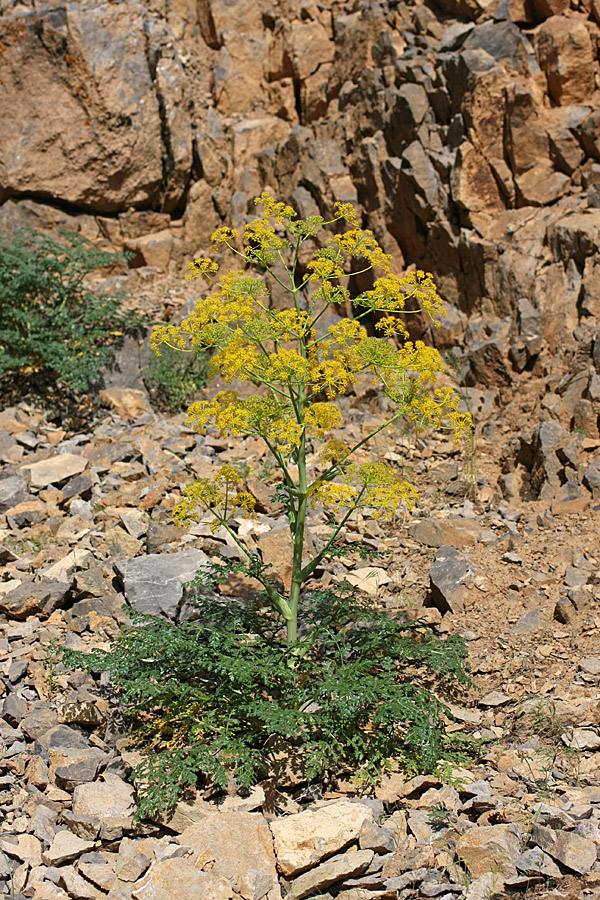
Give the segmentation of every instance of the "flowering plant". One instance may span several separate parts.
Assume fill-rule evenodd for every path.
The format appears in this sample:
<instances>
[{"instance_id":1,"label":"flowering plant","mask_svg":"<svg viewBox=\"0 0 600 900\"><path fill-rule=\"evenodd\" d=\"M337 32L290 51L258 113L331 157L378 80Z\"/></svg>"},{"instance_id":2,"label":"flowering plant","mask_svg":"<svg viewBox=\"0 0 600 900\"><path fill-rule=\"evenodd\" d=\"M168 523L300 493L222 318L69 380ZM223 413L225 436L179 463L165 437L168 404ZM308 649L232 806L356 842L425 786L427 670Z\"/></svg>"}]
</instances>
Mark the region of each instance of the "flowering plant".
<instances>
[{"instance_id":1,"label":"flowering plant","mask_svg":"<svg viewBox=\"0 0 600 900\"><path fill-rule=\"evenodd\" d=\"M158 355L164 345L186 352L213 351L209 370L229 383L235 378L264 386L264 393L244 398L233 390L222 391L212 399L194 403L188 410L188 423L200 433L213 424L224 436L253 435L264 440L283 476L283 496L292 539L292 577L288 592L277 587L233 529L231 517L240 511L254 512L254 497L242 489L242 479L233 466L223 466L215 479L200 479L188 487L174 513L175 520L183 524L194 521L202 510L210 509L216 524L226 528L248 559L273 605L286 621L288 645L296 642L298 611L302 588L334 546L341 529L355 511L368 507L374 516L393 518L401 509L411 509L418 498L416 490L397 470L381 462L352 463L353 455L384 429L403 417L419 428L434 426L450 430L457 441L471 434L471 417L458 411L459 398L451 388L435 386L444 366L438 351L410 338L403 317L422 311L436 324L445 312L431 275L420 270L399 277L391 273L391 257L384 253L371 232L359 227L353 205L337 203L331 221L315 215L302 220L294 209L264 193L255 201L262 214L244 227L242 236L235 229L221 228L211 237L215 249L226 247L240 258L244 267L217 278L218 264L207 257L193 261L189 278L205 277L215 289L197 301L194 312L178 326L162 325L154 330L150 344ZM366 371L393 406L386 421L356 443L349 443L330 434L344 425L338 399L357 383L358 376ZM304 561L307 509L317 501L337 514L329 541L308 562ZM354 316L323 327L326 310L351 298L346 279L371 270L378 274L370 288L353 299ZM271 309L268 288L261 274L253 275L252 270L265 270L290 295L290 309ZM302 247L324 230L327 235L307 265L299 265ZM370 336L362 321L374 313L380 314L375 326L380 336ZM317 443L322 444L317 464L309 467L309 455Z\"/></svg>"}]
</instances>

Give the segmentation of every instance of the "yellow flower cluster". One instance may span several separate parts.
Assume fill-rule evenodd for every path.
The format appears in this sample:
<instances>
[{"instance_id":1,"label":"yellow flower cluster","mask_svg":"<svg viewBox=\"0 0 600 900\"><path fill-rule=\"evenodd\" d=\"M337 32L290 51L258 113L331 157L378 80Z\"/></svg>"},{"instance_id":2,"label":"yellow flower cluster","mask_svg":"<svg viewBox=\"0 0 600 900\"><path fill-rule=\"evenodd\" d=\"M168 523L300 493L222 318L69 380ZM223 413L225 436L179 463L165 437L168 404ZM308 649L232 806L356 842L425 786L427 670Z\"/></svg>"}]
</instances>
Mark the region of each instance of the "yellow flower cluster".
<instances>
[{"instance_id":1,"label":"yellow flower cluster","mask_svg":"<svg viewBox=\"0 0 600 900\"><path fill-rule=\"evenodd\" d=\"M376 280L372 290L364 292L356 298L355 304L374 310L392 312L398 312L406 310L408 300L414 301L414 308L407 311L414 312L425 312L435 323L439 323L439 317L446 313L431 274L419 270L415 272L410 272L402 277L389 273L385 276Z\"/></svg>"},{"instance_id":2,"label":"yellow flower cluster","mask_svg":"<svg viewBox=\"0 0 600 900\"><path fill-rule=\"evenodd\" d=\"M295 447L299 446L303 429L297 420L292 406L278 401L270 397L254 396L244 399L232 390L218 393L211 401L199 401L191 405L188 411L187 425L200 433L205 433L208 425L214 425L223 436L236 436L242 434L252 434L263 438L282 452L289 453Z\"/></svg>"},{"instance_id":3,"label":"yellow flower cluster","mask_svg":"<svg viewBox=\"0 0 600 900\"><path fill-rule=\"evenodd\" d=\"M473 424L470 414L459 412L459 398L455 391L449 387L435 389L432 394L424 391L406 408L405 416L419 428L435 426L452 432L454 443L470 439L473 432Z\"/></svg>"},{"instance_id":4,"label":"yellow flower cluster","mask_svg":"<svg viewBox=\"0 0 600 900\"><path fill-rule=\"evenodd\" d=\"M308 263L308 269L311 270L310 281L329 281L335 278L339 278L343 276L343 270L333 260L322 257L318 257Z\"/></svg>"},{"instance_id":5,"label":"yellow flower cluster","mask_svg":"<svg viewBox=\"0 0 600 900\"><path fill-rule=\"evenodd\" d=\"M277 202L267 191L263 191L259 197L254 199L255 205L263 207L263 215L274 219L281 224L286 224L292 219L297 217L297 213L292 207L281 202Z\"/></svg>"},{"instance_id":6,"label":"yellow flower cluster","mask_svg":"<svg viewBox=\"0 0 600 900\"><path fill-rule=\"evenodd\" d=\"M348 473L350 479L361 487L362 499L362 505L373 509L373 517L393 518L401 508L412 509L418 500L418 493L415 487L403 479L395 470L381 462L372 462L363 464L349 466Z\"/></svg>"},{"instance_id":7,"label":"yellow flower cluster","mask_svg":"<svg viewBox=\"0 0 600 900\"><path fill-rule=\"evenodd\" d=\"M391 266L391 256L385 253L374 237L372 231L356 227L340 235L336 235L326 241L326 247L336 248L341 257L361 257L369 261L371 267L379 268L388 273Z\"/></svg>"},{"instance_id":8,"label":"yellow flower cluster","mask_svg":"<svg viewBox=\"0 0 600 900\"><path fill-rule=\"evenodd\" d=\"M374 462L358 465L350 465L347 471L348 483L332 481L316 481L310 492L310 496L329 508L338 511L343 508L349 509L370 508L375 518L393 518L400 509L412 509L418 499L418 494L413 485L402 479L395 470L380 462Z\"/></svg>"},{"instance_id":9,"label":"yellow flower cluster","mask_svg":"<svg viewBox=\"0 0 600 900\"><path fill-rule=\"evenodd\" d=\"M399 317L391 315L386 315L375 323L375 328L383 333L385 337L390 337L398 336L404 338L409 338L409 333L404 323Z\"/></svg>"},{"instance_id":10,"label":"yellow flower cluster","mask_svg":"<svg viewBox=\"0 0 600 900\"><path fill-rule=\"evenodd\" d=\"M334 210L335 220L343 219L351 223L356 222L357 218L356 210L352 204L336 201L334 205Z\"/></svg>"},{"instance_id":11,"label":"yellow flower cluster","mask_svg":"<svg viewBox=\"0 0 600 900\"><path fill-rule=\"evenodd\" d=\"M367 337L366 329L356 319L344 319L340 323L330 326L327 332L329 336L314 344L309 353L311 380L316 391L324 391L331 400L338 394L343 394L349 387L357 383L357 375L365 366L360 354L360 345Z\"/></svg>"},{"instance_id":12,"label":"yellow flower cluster","mask_svg":"<svg viewBox=\"0 0 600 900\"><path fill-rule=\"evenodd\" d=\"M211 237L211 242L216 250L224 245L229 246L233 240L239 237L239 231L225 227L221 227L214 232Z\"/></svg>"},{"instance_id":13,"label":"yellow flower cluster","mask_svg":"<svg viewBox=\"0 0 600 900\"><path fill-rule=\"evenodd\" d=\"M325 433L341 426L342 424L342 417L341 412L338 407L331 403L321 402L316 402L306 408L304 414L304 421L308 431L316 437L322 438Z\"/></svg>"},{"instance_id":14,"label":"yellow flower cluster","mask_svg":"<svg viewBox=\"0 0 600 900\"><path fill-rule=\"evenodd\" d=\"M324 464L337 463L345 459L348 455L350 451L350 447L343 441L336 439L328 442L319 454L319 461Z\"/></svg>"},{"instance_id":15,"label":"yellow flower cluster","mask_svg":"<svg viewBox=\"0 0 600 900\"><path fill-rule=\"evenodd\" d=\"M275 250L280 250L283 246L283 241L276 235L274 226L269 222L268 218L264 217L255 219L244 227L243 239L245 244L249 244L252 250L259 249L264 251Z\"/></svg>"},{"instance_id":16,"label":"yellow flower cluster","mask_svg":"<svg viewBox=\"0 0 600 900\"><path fill-rule=\"evenodd\" d=\"M293 309L280 311L273 311L267 320L265 320L267 333L272 339L280 341L288 341L297 340L311 333L313 321L306 312Z\"/></svg>"},{"instance_id":17,"label":"yellow flower cluster","mask_svg":"<svg viewBox=\"0 0 600 900\"><path fill-rule=\"evenodd\" d=\"M252 515L255 510L255 499L249 492L237 490L242 481L239 473L231 466L222 466L213 479L203 478L190 484L184 489L180 501L173 511L173 517L176 523L181 526L187 526L197 521L202 510L211 510L216 516L214 524L218 529L220 523L227 520L234 512L243 511Z\"/></svg>"},{"instance_id":18,"label":"yellow flower cluster","mask_svg":"<svg viewBox=\"0 0 600 900\"><path fill-rule=\"evenodd\" d=\"M199 258L188 264L188 268L191 270L189 275L187 276L187 280L193 280L201 275L209 278L217 273L219 268L218 264L209 258Z\"/></svg>"}]
</instances>

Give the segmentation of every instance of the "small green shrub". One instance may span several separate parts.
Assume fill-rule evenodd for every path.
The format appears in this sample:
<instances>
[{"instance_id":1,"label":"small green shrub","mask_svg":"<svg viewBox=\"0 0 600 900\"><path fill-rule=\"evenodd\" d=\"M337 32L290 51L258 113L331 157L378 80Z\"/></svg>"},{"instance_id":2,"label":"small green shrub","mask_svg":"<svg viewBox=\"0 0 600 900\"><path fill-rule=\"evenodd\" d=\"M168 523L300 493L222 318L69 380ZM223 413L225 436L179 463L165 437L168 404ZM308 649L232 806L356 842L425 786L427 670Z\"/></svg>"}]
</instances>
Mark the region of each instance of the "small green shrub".
<instances>
[{"instance_id":1,"label":"small green shrub","mask_svg":"<svg viewBox=\"0 0 600 900\"><path fill-rule=\"evenodd\" d=\"M158 406L174 413L187 406L199 389L207 384L209 357L207 353L199 353L185 356L167 347L160 357L154 356L148 366L146 380L151 395Z\"/></svg>"},{"instance_id":2,"label":"small green shrub","mask_svg":"<svg viewBox=\"0 0 600 900\"><path fill-rule=\"evenodd\" d=\"M290 648L281 622L265 594L258 598L266 605L259 608L205 593L235 570L256 576L256 570L236 562L222 566L210 565L197 576L196 620L175 624L160 619L136 615L133 626L121 632L110 651L86 654L63 651L64 662L92 671L107 671L119 692L136 742L150 754L133 774L140 780L139 815L151 815L173 806L186 786L197 784L199 773L224 788L230 774L243 786L251 786L272 771L274 753L283 751L290 764L298 763L309 782L349 770L374 780L394 757L414 772L432 772L442 760L462 758L459 751L466 739L445 734L444 705L423 685L434 676L467 683L465 644L459 636L423 638L414 628L376 611L370 599L359 599L350 586L306 592L298 642Z\"/></svg>"},{"instance_id":3,"label":"small green shrub","mask_svg":"<svg viewBox=\"0 0 600 900\"><path fill-rule=\"evenodd\" d=\"M116 342L126 329L140 324L140 318L121 309L121 295L95 294L84 285L84 278L93 270L111 265L123 259L121 255L96 249L89 241L76 233L62 232L62 239L58 240L33 232L22 231L11 240L0 236L0 378L8 373L46 372L76 391L84 391L98 375L100 368L112 359Z\"/></svg>"}]
</instances>

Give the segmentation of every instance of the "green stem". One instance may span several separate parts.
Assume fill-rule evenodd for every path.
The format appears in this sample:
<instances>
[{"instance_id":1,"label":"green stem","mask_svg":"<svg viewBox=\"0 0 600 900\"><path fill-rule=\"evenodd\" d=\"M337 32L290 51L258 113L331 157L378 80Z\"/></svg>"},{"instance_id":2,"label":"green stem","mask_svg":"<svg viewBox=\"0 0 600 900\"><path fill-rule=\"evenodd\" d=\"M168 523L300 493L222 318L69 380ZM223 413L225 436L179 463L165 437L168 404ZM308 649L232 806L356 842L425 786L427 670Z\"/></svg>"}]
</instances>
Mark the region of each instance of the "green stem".
<instances>
[{"instance_id":1,"label":"green stem","mask_svg":"<svg viewBox=\"0 0 600 900\"><path fill-rule=\"evenodd\" d=\"M306 449L305 444L305 436L303 432L298 453L298 464L299 478L298 482L299 496L294 525L292 533L293 543L292 580L290 591L289 604L291 615L287 622L287 643L291 644L297 641L297 622L300 593L302 585L305 580L302 576L302 561L305 538L305 529L307 505Z\"/></svg>"},{"instance_id":2,"label":"green stem","mask_svg":"<svg viewBox=\"0 0 600 900\"><path fill-rule=\"evenodd\" d=\"M256 576L263 586L272 604L280 613L284 617L288 623L291 615L291 607L267 579L259 576ZM239 539L231 527L219 516L211 509L211 512L215 518L225 529L230 535L241 551L253 562L254 558L252 554Z\"/></svg>"},{"instance_id":3,"label":"green stem","mask_svg":"<svg viewBox=\"0 0 600 900\"><path fill-rule=\"evenodd\" d=\"M330 481L342 471L341 467L352 454L362 446L368 442L379 433L399 418L404 414L404 410L397 412L388 420L360 441L354 445L342 459L337 462L311 483L309 489L313 487L318 482L325 480Z\"/></svg>"},{"instance_id":4,"label":"green stem","mask_svg":"<svg viewBox=\"0 0 600 900\"><path fill-rule=\"evenodd\" d=\"M365 492L364 486L357 498L356 503L349 508L335 529L331 537L323 548L300 572L301 583L304 583L312 574L333 545L340 532L353 513L359 508L361 500Z\"/></svg>"}]
</instances>

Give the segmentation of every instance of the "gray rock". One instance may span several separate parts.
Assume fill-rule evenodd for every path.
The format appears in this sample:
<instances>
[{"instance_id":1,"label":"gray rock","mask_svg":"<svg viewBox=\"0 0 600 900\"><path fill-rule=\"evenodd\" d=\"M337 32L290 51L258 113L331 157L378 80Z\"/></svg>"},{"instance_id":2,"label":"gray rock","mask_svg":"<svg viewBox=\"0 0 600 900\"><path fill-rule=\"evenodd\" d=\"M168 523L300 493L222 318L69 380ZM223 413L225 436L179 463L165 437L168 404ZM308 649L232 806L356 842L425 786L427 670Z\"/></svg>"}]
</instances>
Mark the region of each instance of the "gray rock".
<instances>
[{"instance_id":1,"label":"gray rock","mask_svg":"<svg viewBox=\"0 0 600 900\"><path fill-rule=\"evenodd\" d=\"M384 826L375 825L375 823L365 822L359 835L359 845L360 849L369 849L378 854L384 854L393 851L395 847L393 830Z\"/></svg>"},{"instance_id":2,"label":"gray rock","mask_svg":"<svg viewBox=\"0 0 600 900\"><path fill-rule=\"evenodd\" d=\"M443 546L435 553L435 560L429 572L431 595L434 604L442 613L455 612L461 607L464 594L463 584L473 572L467 557L450 546Z\"/></svg>"},{"instance_id":3,"label":"gray rock","mask_svg":"<svg viewBox=\"0 0 600 900\"><path fill-rule=\"evenodd\" d=\"M56 768L55 773L55 781L57 786L67 791L72 791L78 785L93 781L96 777L101 766L106 761L106 754L93 746L83 751L74 751L72 761Z\"/></svg>"},{"instance_id":4,"label":"gray rock","mask_svg":"<svg viewBox=\"0 0 600 900\"><path fill-rule=\"evenodd\" d=\"M546 619L543 612L539 608L535 608L528 611L522 615L510 631L513 634L529 634L540 630L546 626Z\"/></svg>"},{"instance_id":5,"label":"gray rock","mask_svg":"<svg viewBox=\"0 0 600 900\"><path fill-rule=\"evenodd\" d=\"M543 875L549 877L563 877L560 869L546 853L538 847L527 849L517 860L516 865L518 871L525 874L532 873Z\"/></svg>"},{"instance_id":6,"label":"gray rock","mask_svg":"<svg viewBox=\"0 0 600 900\"><path fill-rule=\"evenodd\" d=\"M155 554L115 563L114 569L122 581L126 600L136 610L145 614L165 617L176 621L181 617L185 601L183 585L192 580L199 568L210 561L203 551L193 549L170 554Z\"/></svg>"},{"instance_id":7,"label":"gray rock","mask_svg":"<svg viewBox=\"0 0 600 900\"><path fill-rule=\"evenodd\" d=\"M399 876L389 879L385 883L386 890L393 890L400 891L421 883L427 877L429 870L422 867L421 868L407 872Z\"/></svg>"},{"instance_id":8,"label":"gray rock","mask_svg":"<svg viewBox=\"0 0 600 900\"><path fill-rule=\"evenodd\" d=\"M360 875L369 865L373 857L373 850L352 851L333 857L308 871L296 878L292 883L289 891L286 895L286 900L300 900L324 889L342 880Z\"/></svg>"},{"instance_id":9,"label":"gray rock","mask_svg":"<svg viewBox=\"0 0 600 900\"><path fill-rule=\"evenodd\" d=\"M0 478L0 514L4 513L9 509L24 501L27 495L26 485L23 479L15 475L2 478Z\"/></svg>"},{"instance_id":10,"label":"gray rock","mask_svg":"<svg viewBox=\"0 0 600 900\"><path fill-rule=\"evenodd\" d=\"M593 675L600 675L600 658L594 657L590 657L579 661L578 668L582 671L588 674Z\"/></svg>"},{"instance_id":11,"label":"gray rock","mask_svg":"<svg viewBox=\"0 0 600 900\"><path fill-rule=\"evenodd\" d=\"M34 748L34 752L42 758L46 763L48 760L48 750L60 748L65 749L89 749L88 739L79 732L65 725L56 725L49 730L38 736L35 742Z\"/></svg>"},{"instance_id":12,"label":"gray rock","mask_svg":"<svg viewBox=\"0 0 600 900\"><path fill-rule=\"evenodd\" d=\"M532 843L538 846L554 859L561 863L569 869L579 874L587 874L596 860L596 847L595 843L573 832L557 831L546 826L536 825L532 830L531 839Z\"/></svg>"},{"instance_id":13,"label":"gray rock","mask_svg":"<svg viewBox=\"0 0 600 900\"><path fill-rule=\"evenodd\" d=\"M18 726L23 718L26 716L29 709L29 704L14 693L10 693L4 700L2 706L2 717L9 725Z\"/></svg>"},{"instance_id":14,"label":"gray rock","mask_svg":"<svg viewBox=\"0 0 600 900\"><path fill-rule=\"evenodd\" d=\"M32 710L21 722L20 727L24 734L31 740L35 740L49 730L58 724L57 714L53 709L41 706Z\"/></svg>"}]
</instances>

